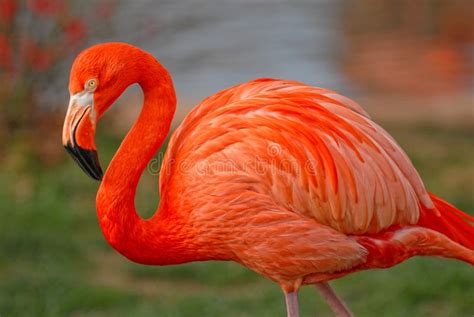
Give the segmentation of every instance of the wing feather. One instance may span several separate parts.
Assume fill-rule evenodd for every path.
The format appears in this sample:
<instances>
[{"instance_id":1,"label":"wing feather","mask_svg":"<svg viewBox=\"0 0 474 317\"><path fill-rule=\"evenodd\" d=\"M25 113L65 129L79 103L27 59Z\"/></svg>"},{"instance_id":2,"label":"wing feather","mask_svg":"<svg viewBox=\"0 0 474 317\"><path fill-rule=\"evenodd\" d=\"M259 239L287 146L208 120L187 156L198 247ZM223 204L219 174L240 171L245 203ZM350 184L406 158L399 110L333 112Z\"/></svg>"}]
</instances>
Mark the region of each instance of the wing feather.
<instances>
[{"instance_id":1,"label":"wing feather","mask_svg":"<svg viewBox=\"0 0 474 317\"><path fill-rule=\"evenodd\" d=\"M278 204L287 209L345 233L352 234L374 233L396 224L413 224L418 220L421 204L429 208L433 205L418 174L407 156L390 135L370 119L367 113L355 102L332 91L311 87L297 82L263 79L243 84L226 90L206 99L192 111L172 137L167 154L177 161L205 162L209 166L224 160L231 161L232 168L215 173L232 183L230 174L238 171L240 181L245 174L252 181L252 191L268 195ZM174 171L172 163L169 167L168 175Z\"/></svg>"}]
</instances>

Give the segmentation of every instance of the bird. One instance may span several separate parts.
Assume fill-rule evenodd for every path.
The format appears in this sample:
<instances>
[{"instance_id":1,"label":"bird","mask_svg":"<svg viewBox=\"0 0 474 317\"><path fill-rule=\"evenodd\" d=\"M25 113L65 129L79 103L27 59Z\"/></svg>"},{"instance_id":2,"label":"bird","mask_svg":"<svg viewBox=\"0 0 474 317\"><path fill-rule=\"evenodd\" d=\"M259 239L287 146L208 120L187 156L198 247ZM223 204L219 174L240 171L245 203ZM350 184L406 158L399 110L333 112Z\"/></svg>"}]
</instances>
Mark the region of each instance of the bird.
<instances>
[{"instance_id":1,"label":"bird","mask_svg":"<svg viewBox=\"0 0 474 317\"><path fill-rule=\"evenodd\" d=\"M159 203L153 217L144 220L137 214L134 201L138 183L148 164L168 136L178 101L171 76L164 66L150 53L127 43L112 42L97 44L82 51L72 64L69 81L70 99L62 134L63 145L86 174L100 183L96 198L96 211L103 236L114 249L133 262L150 265L172 265L196 261L235 261L278 284L284 293L288 317L299 317L298 290L305 285L314 285L337 316L354 316L349 308L330 286L330 281L361 270L389 268L414 256L438 256L460 260L474 265L474 217L460 210L427 190L411 161L394 139L356 102L334 91L290 80L262 78L236 85L208 97L195 106L171 135L161 166L159 180ZM143 91L144 99L140 114L117 150L104 174L100 165L95 142L96 126L106 111L127 88L137 83Z\"/></svg>"}]
</instances>

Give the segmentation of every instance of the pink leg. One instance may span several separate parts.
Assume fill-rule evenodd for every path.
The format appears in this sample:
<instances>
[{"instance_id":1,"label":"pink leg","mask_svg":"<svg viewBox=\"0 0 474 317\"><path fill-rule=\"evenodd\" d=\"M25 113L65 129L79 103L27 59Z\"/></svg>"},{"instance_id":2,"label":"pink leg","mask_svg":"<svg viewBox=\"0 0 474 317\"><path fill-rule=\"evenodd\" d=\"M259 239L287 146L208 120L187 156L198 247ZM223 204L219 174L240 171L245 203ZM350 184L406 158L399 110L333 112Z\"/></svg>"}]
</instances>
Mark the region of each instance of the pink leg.
<instances>
[{"instance_id":1,"label":"pink leg","mask_svg":"<svg viewBox=\"0 0 474 317\"><path fill-rule=\"evenodd\" d=\"M298 295L298 294L297 290L293 292L289 293L285 292L285 296L287 311L287 317L299 317Z\"/></svg>"},{"instance_id":2,"label":"pink leg","mask_svg":"<svg viewBox=\"0 0 474 317\"><path fill-rule=\"evenodd\" d=\"M337 317L353 317L352 313L347 307L344 303L337 295L332 288L327 282L322 283L316 283L315 286L318 290L321 295L326 301L332 309Z\"/></svg>"}]
</instances>

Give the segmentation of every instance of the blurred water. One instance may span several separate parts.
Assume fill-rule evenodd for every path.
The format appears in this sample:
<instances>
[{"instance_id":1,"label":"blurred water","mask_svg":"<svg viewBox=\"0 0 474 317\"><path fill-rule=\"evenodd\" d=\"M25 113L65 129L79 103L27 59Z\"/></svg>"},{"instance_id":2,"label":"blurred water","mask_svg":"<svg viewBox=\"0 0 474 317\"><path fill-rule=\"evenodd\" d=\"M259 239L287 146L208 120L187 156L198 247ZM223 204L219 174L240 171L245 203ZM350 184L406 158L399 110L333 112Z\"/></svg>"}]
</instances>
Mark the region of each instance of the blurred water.
<instances>
[{"instance_id":1,"label":"blurred water","mask_svg":"<svg viewBox=\"0 0 474 317\"><path fill-rule=\"evenodd\" d=\"M200 0L189 2L143 0L123 3L114 19L118 32L110 40L130 41L150 51L168 68L174 78L178 96L183 100L195 102L219 90L237 83L260 77L272 77L298 80L311 84L339 90L344 84L343 78L335 62L341 49L340 45L338 25L342 0L301 1L255 0L224 1Z\"/></svg>"}]
</instances>

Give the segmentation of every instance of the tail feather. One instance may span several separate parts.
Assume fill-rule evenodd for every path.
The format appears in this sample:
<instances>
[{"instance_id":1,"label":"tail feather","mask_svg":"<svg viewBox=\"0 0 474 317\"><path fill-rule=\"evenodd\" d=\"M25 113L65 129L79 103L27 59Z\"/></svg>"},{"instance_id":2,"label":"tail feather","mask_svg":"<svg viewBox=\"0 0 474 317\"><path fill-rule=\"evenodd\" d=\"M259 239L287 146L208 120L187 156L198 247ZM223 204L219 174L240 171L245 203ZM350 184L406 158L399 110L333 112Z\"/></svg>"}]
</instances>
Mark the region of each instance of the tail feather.
<instances>
[{"instance_id":1,"label":"tail feather","mask_svg":"<svg viewBox=\"0 0 474 317\"><path fill-rule=\"evenodd\" d=\"M423 210L420 216L420 219L417 225L423 227L431 229L441 233L445 235L452 240L471 250L474 250L474 217L463 212L447 202L432 194L430 194L432 200L435 206L435 209L439 212L433 212L433 210Z\"/></svg>"},{"instance_id":2,"label":"tail feather","mask_svg":"<svg viewBox=\"0 0 474 317\"><path fill-rule=\"evenodd\" d=\"M415 255L426 256L439 256L458 259L474 265L474 217L465 213L431 193L430 195L434 205L434 209L423 208L418 223L414 225L400 227L396 226L386 231L371 235L351 236L366 249L368 253L366 262L351 270L350 272L372 268L384 268L393 266ZM344 271L343 275L349 273Z\"/></svg>"}]
</instances>

